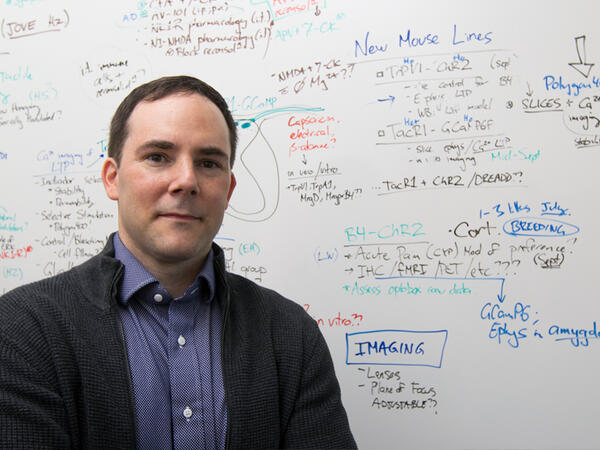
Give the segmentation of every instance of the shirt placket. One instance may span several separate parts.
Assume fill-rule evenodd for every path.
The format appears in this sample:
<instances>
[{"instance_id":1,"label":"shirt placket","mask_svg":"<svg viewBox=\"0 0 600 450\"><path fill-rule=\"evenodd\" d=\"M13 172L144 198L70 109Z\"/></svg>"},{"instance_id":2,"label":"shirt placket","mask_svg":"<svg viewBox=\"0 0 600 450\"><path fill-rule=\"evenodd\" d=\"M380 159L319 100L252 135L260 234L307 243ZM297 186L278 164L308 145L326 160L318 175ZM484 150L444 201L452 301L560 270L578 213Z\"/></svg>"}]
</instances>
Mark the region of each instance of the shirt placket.
<instances>
[{"instance_id":1,"label":"shirt placket","mask_svg":"<svg viewBox=\"0 0 600 450\"><path fill-rule=\"evenodd\" d=\"M173 441L174 449L206 448L203 425L202 378L194 340L195 303L189 298L183 297L171 302L169 308L168 340L169 358L169 372L171 388L171 395L173 434Z\"/></svg>"}]
</instances>

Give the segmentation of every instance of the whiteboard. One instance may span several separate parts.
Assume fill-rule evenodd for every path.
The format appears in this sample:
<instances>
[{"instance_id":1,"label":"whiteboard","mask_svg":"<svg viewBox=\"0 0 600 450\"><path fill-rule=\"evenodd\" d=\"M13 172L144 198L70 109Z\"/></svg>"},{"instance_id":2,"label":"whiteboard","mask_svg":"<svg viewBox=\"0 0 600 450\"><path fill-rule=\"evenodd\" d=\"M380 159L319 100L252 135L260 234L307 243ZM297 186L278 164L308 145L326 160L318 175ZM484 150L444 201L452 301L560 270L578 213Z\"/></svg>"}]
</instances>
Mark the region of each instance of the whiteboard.
<instances>
[{"instance_id":1,"label":"whiteboard","mask_svg":"<svg viewBox=\"0 0 600 450\"><path fill-rule=\"evenodd\" d=\"M420 2L316 0L175 0L80 2L72 0L2 0L0 10L0 292L67 270L99 251L116 225L116 206L104 194L99 173L106 154L109 121L116 106L133 87L162 75L189 74L204 79L224 94L237 121L240 140L234 172L239 182L216 242L224 248L229 270L277 290L302 305L317 320L330 346L352 430L361 449L504 449L597 448L600 435L594 412L600 400L595 373L599 368L599 306L592 269L600 246L594 230L599 228L597 168L600 164L600 33L596 22L600 7L593 1Z\"/></svg>"}]
</instances>

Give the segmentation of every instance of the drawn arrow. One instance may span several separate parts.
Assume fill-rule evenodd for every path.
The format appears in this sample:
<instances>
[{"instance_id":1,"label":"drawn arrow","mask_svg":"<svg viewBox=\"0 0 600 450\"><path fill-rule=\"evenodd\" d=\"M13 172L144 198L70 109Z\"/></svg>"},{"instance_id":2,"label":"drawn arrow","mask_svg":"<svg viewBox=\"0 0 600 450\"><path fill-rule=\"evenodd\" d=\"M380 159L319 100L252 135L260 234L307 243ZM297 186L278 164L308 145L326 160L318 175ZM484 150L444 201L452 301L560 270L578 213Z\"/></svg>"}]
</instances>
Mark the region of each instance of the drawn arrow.
<instances>
[{"instance_id":1,"label":"drawn arrow","mask_svg":"<svg viewBox=\"0 0 600 450\"><path fill-rule=\"evenodd\" d=\"M497 294L497 300L501 303L502 303L506 300L506 296L504 293L504 288L505 278L502 278L501 281L500 292L501 293Z\"/></svg>"},{"instance_id":2,"label":"drawn arrow","mask_svg":"<svg viewBox=\"0 0 600 450\"><path fill-rule=\"evenodd\" d=\"M390 101L393 105L393 103L395 100L395 96L391 95L390 95L386 98L378 99L378 102L383 102Z\"/></svg>"},{"instance_id":3,"label":"drawn arrow","mask_svg":"<svg viewBox=\"0 0 600 450\"><path fill-rule=\"evenodd\" d=\"M579 60L579 62L573 63L568 63L572 67L585 77L587 78L589 76L591 69L594 65L593 63L586 63L586 54L585 47L586 35L580 36L575 38L576 48Z\"/></svg>"},{"instance_id":4,"label":"drawn arrow","mask_svg":"<svg viewBox=\"0 0 600 450\"><path fill-rule=\"evenodd\" d=\"M305 166L307 163L307 161L306 154L303 154L302 157L302 161L301 161Z\"/></svg>"},{"instance_id":5,"label":"drawn arrow","mask_svg":"<svg viewBox=\"0 0 600 450\"><path fill-rule=\"evenodd\" d=\"M533 92L533 91L530 86L528 82L527 83L528 90L526 91L526 95L530 97L532 96Z\"/></svg>"}]
</instances>

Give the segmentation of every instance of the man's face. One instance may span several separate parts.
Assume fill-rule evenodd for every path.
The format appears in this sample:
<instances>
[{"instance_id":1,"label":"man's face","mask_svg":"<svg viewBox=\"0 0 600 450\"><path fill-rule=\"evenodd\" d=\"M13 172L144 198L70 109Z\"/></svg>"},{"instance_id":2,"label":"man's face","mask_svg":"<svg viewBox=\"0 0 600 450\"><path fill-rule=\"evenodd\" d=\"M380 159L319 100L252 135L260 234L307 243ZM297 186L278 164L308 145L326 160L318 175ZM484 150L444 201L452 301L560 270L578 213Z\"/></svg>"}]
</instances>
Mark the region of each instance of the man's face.
<instances>
[{"instance_id":1,"label":"man's face","mask_svg":"<svg viewBox=\"0 0 600 450\"><path fill-rule=\"evenodd\" d=\"M125 245L149 271L181 263L199 266L208 253L213 239L220 227L226 207L235 186L235 179L230 168L230 140L226 122L221 111L210 101L199 94L173 94L155 101L138 103L128 120L128 135L123 147L120 165L110 157L104 164L102 175L108 197L118 201L119 236Z\"/></svg>"}]
</instances>

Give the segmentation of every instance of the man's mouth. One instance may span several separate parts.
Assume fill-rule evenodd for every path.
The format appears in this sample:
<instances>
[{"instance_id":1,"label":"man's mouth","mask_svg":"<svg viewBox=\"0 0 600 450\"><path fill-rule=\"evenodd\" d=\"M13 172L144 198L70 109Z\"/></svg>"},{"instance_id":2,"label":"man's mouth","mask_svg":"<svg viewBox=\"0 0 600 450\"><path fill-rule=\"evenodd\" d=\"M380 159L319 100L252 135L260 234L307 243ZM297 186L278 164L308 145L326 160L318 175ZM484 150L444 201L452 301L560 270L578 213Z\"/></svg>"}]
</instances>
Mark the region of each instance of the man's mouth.
<instances>
[{"instance_id":1,"label":"man's mouth","mask_svg":"<svg viewBox=\"0 0 600 450\"><path fill-rule=\"evenodd\" d=\"M169 213L164 213L160 214L160 218L161 217L177 221L189 221L200 220L200 217L189 214L183 213L171 212Z\"/></svg>"}]
</instances>

